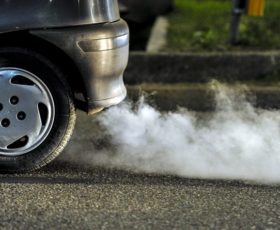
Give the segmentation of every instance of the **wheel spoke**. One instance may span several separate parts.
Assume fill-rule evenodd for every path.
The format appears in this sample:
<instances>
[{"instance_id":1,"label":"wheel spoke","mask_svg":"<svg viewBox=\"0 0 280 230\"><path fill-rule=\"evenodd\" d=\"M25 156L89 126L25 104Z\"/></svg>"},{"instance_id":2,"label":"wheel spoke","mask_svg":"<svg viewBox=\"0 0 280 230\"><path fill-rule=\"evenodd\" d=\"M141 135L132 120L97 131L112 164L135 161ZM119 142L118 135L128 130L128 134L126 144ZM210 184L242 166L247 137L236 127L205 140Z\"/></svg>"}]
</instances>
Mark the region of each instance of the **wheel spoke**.
<instances>
[{"instance_id":1,"label":"wheel spoke","mask_svg":"<svg viewBox=\"0 0 280 230\"><path fill-rule=\"evenodd\" d=\"M2 108L0 112L0 155L5 155L14 156L23 154L37 147L47 136L52 126L54 118L54 104L53 99L47 87L38 77L27 71L15 68L0 68L0 90L1 94L0 101ZM46 118L43 126L42 119L39 108L39 104L42 104L47 108L44 115ZM8 149L10 146L19 141L23 137L28 138L28 141L23 141L22 146L16 144L17 148ZM20 78L20 81L16 81L16 78Z\"/></svg>"},{"instance_id":2,"label":"wheel spoke","mask_svg":"<svg viewBox=\"0 0 280 230\"><path fill-rule=\"evenodd\" d=\"M48 96L45 92L41 91L37 86L23 85L12 85L14 93L15 92L17 92L18 95L20 95L20 97L25 99L25 98L29 100L29 103L33 104L37 104L42 103L46 105L49 105L50 103Z\"/></svg>"},{"instance_id":3,"label":"wheel spoke","mask_svg":"<svg viewBox=\"0 0 280 230\"><path fill-rule=\"evenodd\" d=\"M0 133L0 148L2 149L6 149L7 151L8 146L9 146L19 139L21 137L2 136Z\"/></svg>"}]
</instances>

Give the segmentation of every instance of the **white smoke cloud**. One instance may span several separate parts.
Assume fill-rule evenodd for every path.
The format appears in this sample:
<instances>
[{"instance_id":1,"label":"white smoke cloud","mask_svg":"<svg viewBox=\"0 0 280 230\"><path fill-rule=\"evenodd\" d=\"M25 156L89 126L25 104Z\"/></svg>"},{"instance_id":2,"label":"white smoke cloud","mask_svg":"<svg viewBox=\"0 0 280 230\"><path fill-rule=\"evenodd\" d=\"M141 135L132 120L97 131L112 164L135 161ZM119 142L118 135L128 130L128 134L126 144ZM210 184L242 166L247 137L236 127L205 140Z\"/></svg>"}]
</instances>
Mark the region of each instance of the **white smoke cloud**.
<instances>
[{"instance_id":1,"label":"white smoke cloud","mask_svg":"<svg viewBox=\"0 0 280 230\"><path fill-rule=\"evenodd\" d=\"M224 85L213 82L210 87L216 92L216 111L201 116L186 109L180 109L176 112L163 113L159 111L142 101L136 106L132 104L125 104L111 108L98 117L98 121L104 129L105 135L110 137L110 145L93 154L88 155L84 160L93 164L131 170L138 172L143 172L176 175L189 178L229 179L248 180L264 183L275 183L280 182L280 112L257 109L252 106L244 92L247 88L241 87L234 90Z\"/></svg>"}]
</instances>

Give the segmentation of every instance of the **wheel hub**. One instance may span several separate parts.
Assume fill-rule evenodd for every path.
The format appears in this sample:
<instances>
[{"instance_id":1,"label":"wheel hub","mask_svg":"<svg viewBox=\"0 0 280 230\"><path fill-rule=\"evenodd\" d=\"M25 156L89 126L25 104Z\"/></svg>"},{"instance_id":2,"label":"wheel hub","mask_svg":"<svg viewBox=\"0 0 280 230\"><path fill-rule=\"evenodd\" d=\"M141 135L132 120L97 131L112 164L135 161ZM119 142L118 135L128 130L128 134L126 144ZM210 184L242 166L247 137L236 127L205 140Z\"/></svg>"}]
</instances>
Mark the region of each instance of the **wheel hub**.
<instances>
[{"instance_id":1,"label":"wheel hub","mask_svg":"<svg viewBox=\"0 0 280 230\"><path fill-rule=\"evenodd\" d=\"M47 137L52 127L55 113L54 101L50 92L46 85L35 75L25 70L17 68L0 68L0 155L13 156L21 155L31 151L40 145Z\"/></svg>"}]
</instances>

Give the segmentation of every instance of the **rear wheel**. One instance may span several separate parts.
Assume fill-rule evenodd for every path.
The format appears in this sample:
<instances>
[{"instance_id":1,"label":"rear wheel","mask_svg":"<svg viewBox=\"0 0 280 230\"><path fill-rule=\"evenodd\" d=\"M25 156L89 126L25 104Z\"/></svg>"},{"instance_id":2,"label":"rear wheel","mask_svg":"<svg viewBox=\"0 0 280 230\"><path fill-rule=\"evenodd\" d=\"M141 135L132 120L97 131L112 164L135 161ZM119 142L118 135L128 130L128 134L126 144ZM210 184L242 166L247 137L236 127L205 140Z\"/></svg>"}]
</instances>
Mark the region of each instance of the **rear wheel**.
<instances>
[{"instance_id":1,"label":"rear wheel","mask_svg":"<svg viewBox=\"0 0 280 230\"><path fill-rule=\"evenodd\" d=\"M49 60L40 54L30 50L19 48L4 48L0 50L0 171L11 172L17 172L30 170L39 168L45 165L55 158L64 148L69 140L73 130L76 116L72 98L72 93L62 72Z\"/></svg>"}]
</instances>

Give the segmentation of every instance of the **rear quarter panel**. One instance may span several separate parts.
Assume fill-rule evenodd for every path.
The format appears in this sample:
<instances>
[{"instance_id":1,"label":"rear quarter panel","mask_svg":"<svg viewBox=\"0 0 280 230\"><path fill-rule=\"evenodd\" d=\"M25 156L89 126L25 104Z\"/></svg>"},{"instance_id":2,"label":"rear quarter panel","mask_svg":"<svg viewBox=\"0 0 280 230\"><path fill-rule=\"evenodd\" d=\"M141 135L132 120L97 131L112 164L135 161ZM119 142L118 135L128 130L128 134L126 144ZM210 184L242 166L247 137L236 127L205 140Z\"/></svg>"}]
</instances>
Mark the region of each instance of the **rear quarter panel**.
<instances>
[{"instance_id":1,"label":"rear quarter panel","mask_svg":"<svg viewBox=\"0 0 280 230\"><path fill-rule=\"evenodd\" d=\"M116 21L120 19L117 0L44 0L0 0L0 33L18 30L39 28L62 27L81 25L88 24L110 22Z\"/></svg>"}]
</instances>

